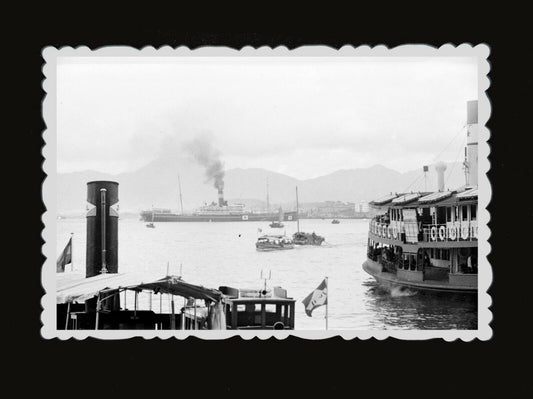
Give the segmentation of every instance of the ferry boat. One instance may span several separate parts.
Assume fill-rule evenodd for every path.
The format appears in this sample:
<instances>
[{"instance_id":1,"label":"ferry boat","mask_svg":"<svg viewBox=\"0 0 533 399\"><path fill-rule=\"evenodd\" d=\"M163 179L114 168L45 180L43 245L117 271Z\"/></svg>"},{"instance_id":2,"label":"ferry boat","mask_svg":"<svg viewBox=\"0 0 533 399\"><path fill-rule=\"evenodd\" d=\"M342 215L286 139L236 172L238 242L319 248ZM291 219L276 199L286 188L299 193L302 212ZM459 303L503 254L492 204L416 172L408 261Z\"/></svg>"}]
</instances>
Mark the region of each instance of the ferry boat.
<instances>
[{"instance_id":1,"label":"ferry boat","mask_svg":"<svg viewBox=\"0 0 533 399\"><path fill-rule=\"evenodd\" d=\"M264 235L259 237L256 243L256 250L266 252L264 251L286 250L290 249L294 249L294 242L289 238L283 235Z\"/></svg>"},{"instance_id":2,"label":"ferry boat","mask_svg":"<svg viewBox=\"0 0 533 399\"><path fill-rule=\"evenodd\" d=\"M367 258L362 268L381 284L387 286L396 286L417 290L473 294L477 294L478 278L477 258L478 238L477 136L477 101L469 101L467 105L467 147L465 154L466 185L455 190L444 190L444 173L446 166L443 162L435 165L438 176L438 191L426 192L394 193L371 202L370 206L381 213L371 219L368 240Z\"/></svg>"}]
</instances>

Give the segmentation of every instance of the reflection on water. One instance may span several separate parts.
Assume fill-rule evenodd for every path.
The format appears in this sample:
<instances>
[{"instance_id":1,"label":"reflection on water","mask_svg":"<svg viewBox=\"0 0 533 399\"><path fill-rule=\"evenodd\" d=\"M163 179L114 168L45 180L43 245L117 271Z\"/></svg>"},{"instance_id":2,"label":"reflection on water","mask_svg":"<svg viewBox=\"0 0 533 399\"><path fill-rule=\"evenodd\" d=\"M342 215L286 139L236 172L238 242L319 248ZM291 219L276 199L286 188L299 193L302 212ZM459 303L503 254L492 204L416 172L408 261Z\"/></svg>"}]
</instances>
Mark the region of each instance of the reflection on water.
<instances>
[{"instance_id":1,"label":"reflection on water","mask_svg":"<svg viewBox=\"0 0 533 399\"><path fill-rule=\"evenodd\" d=\"M369 288L366 292L368 308L375 312L378 324L387 329L477 329L477 297L470 295L419 291L398 287L383 287L374 282L367 282L363 284Z\"/></svg>"},{"instance_id":2,"label":"reflection on water","mask_svg":"<svg viewBox=\"0 0 533 399\"><path fill-rule=\"evenodd\" d=\"M330 220L300 220L301 231L312 232L325 236L326 242L320 247L297 247L293 250L274 252L259 252L254 249L260 228L263 234L271 233L292 235L296 230L296 223L287 223L285 229L269 229L268 222L192 223L156 223L156 229L148 229L143 222L133 219L119 219L119 272L133 271L150 274L157 278L164 276L168 266L170 274L179 274L181 269L185 281L214 288L224 285L245 288L259 288L263 285L260 279L261 270L273 272L268 286L281 286L287 289L289 295L296 299L296 329L303 330L325 329L325 308L317 308L311 317L306 316L301 301L328 275L329 287L329 328L357 330L374 329L477 329L477 298L446 294L424 293L397 289L390 290L379 287L371 277L363 271L361 266L365 259L368 228L368 220L341 220L341 224L333 225ZM57 252L61 251L74 231L73 245L74 273L84 274L85 262L85 219L64 219L57 221ZM153 309L158 310L160 303L165 308L170 305L167 297L161 303L158 295L153 301ZM148 308L149 296L140 296L139 301ZM67 272L72 273L68 265Z\"/></svg>"}]
</instances>

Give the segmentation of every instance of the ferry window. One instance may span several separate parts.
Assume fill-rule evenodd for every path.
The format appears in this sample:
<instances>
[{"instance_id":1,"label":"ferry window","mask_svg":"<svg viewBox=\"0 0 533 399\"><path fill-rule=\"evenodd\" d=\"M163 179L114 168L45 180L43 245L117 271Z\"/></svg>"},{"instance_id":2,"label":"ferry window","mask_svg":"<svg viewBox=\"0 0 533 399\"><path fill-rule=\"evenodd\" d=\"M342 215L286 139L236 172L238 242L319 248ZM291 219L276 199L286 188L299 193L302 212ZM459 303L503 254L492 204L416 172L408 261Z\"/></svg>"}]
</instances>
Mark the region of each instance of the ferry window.
<instances>
[{"instance_id":1,"label":"ferry window","mask_svg":"<svg viewBox=\"0 0 533 399\"><path fill-rule=\"evenodd\" d=\"M468 220L468 217L467 206L462 206L461 209L462 216L462 220L464 221Z\"/></svg>"},{"instance_id":2,"label":"ferry window","mask_svg":"<svg viewBox=\"0 0 533 399\"><path fill-rule=\"evenodd\" d=\"M446 210L446 216L447 222L451 222L452 220L452 209L451 207L447 207Z\"/></svg>"},{"instance_id":3,"label":"ferry window","mask_svg":"<svg viewBox=\"0 0 533 399\"><path fill-rule=\"evenodd\" d=\"M275 313L276 313L276 305L274 304L266 304L266 312Z\"/></svg>"},{"instance_id":4,"label":"ferry window","mask_svg":"<svg viewBox=\"0 0 533 399\"><path fill-rule=\"evenodd\" d=\"M446 212L445 208L441 207L437 207L437 224L444 224L446 221Z\"/></svg>"},{"instance_id":5,"label":"ferry window","mask_svg":"<svg viewBox=\"0 0 533 399\"><path fill-rule=\"evenodd\" d=\"M477 220L477 205L472 205L471 208L471 220Z\"/></svg>"},{"instance_id":6,"label":"ferry window","mask_svg":"<svg viewBox=\"0 0 533 399\"><path fill-rule=\"evenodd\" d=\"M449 254L449 250L445 249L442 249L441 256L442 254L442 259L444 260L448 260L450 259Z\"/></svg>"}]
</instances>

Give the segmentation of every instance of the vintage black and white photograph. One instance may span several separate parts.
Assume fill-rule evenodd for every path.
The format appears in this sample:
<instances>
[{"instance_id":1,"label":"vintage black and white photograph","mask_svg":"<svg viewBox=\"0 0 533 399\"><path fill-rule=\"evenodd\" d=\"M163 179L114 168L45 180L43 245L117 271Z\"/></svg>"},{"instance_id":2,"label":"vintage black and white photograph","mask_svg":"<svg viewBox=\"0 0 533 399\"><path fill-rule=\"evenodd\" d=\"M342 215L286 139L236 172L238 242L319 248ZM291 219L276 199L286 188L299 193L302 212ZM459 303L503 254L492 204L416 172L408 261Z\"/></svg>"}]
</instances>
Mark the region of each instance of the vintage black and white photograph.
<instances>
[{"instance_id":1,"label":"vintage black and white photograph","mask_svg":"<svg viewBox=\"0 0 533 399\"><path fill-rule=\"evenodd\" d=\"M416 339L489 339L491 265L487 262L490 186L487 177L490 103L485 92L489 86L488 46L456 46L344 47L338 50L327 47L235 49L220 47L195 49L105 47L98 50L48 47L43 51L45 143L43 169L47 175L43 185L46 263L43 268L43 336L65 338L94 336L104 338L198 336L203 338L295 336L313 339L335 336Z\"/></svg>"}]
</instances>

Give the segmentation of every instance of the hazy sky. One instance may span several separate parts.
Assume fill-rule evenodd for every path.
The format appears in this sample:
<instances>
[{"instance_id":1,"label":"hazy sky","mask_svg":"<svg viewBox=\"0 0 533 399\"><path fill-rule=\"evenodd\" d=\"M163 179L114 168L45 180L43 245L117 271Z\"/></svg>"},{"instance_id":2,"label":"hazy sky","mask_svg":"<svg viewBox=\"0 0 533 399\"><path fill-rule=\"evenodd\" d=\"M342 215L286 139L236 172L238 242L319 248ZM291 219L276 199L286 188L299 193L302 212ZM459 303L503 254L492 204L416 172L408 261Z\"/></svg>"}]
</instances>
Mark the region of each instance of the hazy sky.
<instances>
[{"instance_id":1,"label":"hazy sky","mask_svg":"<svg viewBox=\"0 0 533 399\"><path fill-rule=\"evenodd\" d=\"M477 62L475 58L208 58L136 59L95 58L58 58L58 162L58 172L67 172L91 169L112 174L136 169L155 159L171 143L184 143L200 135L208 134L227 168L264 168L302 179L320 176L337 170L364 167L380 164L401 171L416 169L431 162L446 147L439 160L454 161L461 152L466 140L466 132L459 133L466 120L466 102L477 98Z\"/></svg>"}]
</instances>

